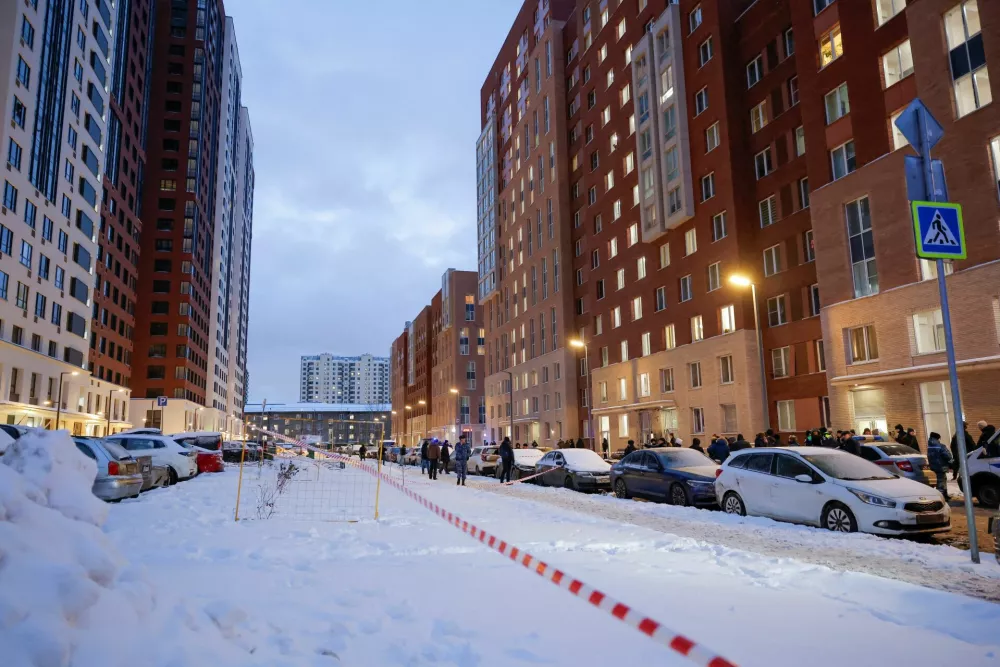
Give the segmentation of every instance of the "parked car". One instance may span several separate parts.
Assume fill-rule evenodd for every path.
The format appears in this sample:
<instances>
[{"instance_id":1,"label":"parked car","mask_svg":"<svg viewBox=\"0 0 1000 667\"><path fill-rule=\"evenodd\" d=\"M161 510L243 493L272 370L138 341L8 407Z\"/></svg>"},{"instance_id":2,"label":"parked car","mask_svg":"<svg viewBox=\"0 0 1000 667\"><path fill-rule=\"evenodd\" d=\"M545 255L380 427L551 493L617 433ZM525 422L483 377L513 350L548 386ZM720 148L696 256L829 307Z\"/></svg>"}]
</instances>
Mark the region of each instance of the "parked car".
<instances>
[{"instance_id":1,"label":"parked car","mask_svg":"<svg viewBox=\"0 0 1000 667\"><path fill-rule=\"evenodd\" d=\"M887 535L901 535L944 532L950 529L950 509L939 492L913 480L899 477L885 468L843 451L819 447L784 447L743 450L727 459L719 471L715 486L724 511L731 514L765 516L784 521L822 527L839 532L864 532Z\"/></svg>"},{"instance_id":2,"label":"parked car","mask_svg":"<svg viewBox=\"0 0 1000 667\"><path fill-rule=\"evenodd\" d=\"M97 466L97 473L92 489L95 495L105 501L118 501L125 498L137 497L142 489L144 480L138 463L127 450L116 443L95 438L74 438L77 449L85 455L94 460Z\"/></svg>"},{"instance_id":3,"label":"parked car","mask_svg":"<svg viewBox=\"0 0 1000 667\"><path fill-rule=\"evenodd\" d=\"M535 467L538 461L544 456L545 452L532 448L530 449L514 449L514 460L511 472L511 478L515 480L535 474ZM502 472L502 466L498 464L495 468L495 477L499 479Z\"/></svg>"},{"instance_id":4,"label":"parked car","mask_svg":"<svg viewBox=\"0 0 1000 667\"><path fill-rule=\"evenodd\" d=\"M171 485L169 472L170 470L169 466L157 464L152 464L152 486L149 488L155 488L166 487ZM149 490L144 486L143 491Z\"/></svg>"},{"instance_id":5,"label":"parked car","mask_svg":"<svg viewBox=\"0 0 1000 667\"><path fill-rule=\"evenodd\" d=\"M617 497L622 498L638 497L677 505L707 507L716 506L715 479L720 466L705 455L690 449L658 449L634 451L612 465L610 474L612 487Z\"/></svg>"},{"instance_id":6,"label":"parked car","mask_svg":"<svg viewBox=\"0 0 1000 667\"><path fill-rule=\"evenodd\" d=\"M9 445L13 443L17 438L11 436L6 430L0 429L0 456L4 453Z\"/></svg>"},{"instance_id":7,"label":"parked car","mask_svg":"<svg viewBox=\"0 0 1000 667\"><path fill-rule=\"evenodd\" d=\"M416 446L407 448L407 453L403 457L403 463L407 465L418 465L420 461L420 444Z\"/></svg>"},{"instance_id":8,"label":"parked car","mask_svg":"<svg viewBox=\"0 0 1000 667\"><path fill-rule=\"evenodd\" d=\"M548 486L559 486L581 491L591 491L611 488L610 479L611 466L602 457L592 450L586 449L561 449L551 451L542 456L536 465L536 472L544 473L537 478L540 484Z\"/></svg>"},{"instance_id":9,"label":"parked car","mask_svg":"<svg viewBox=\"0 0 1000 667\"><path fill-rule=\"evenodd\" d=\"M134 455L150 454L154 464L167 465L170 484L192 477L198 473L197 452L182 445L172 438L155 433L121 433L111 436L106 440L119 444Z\"/></svg>"},{"instance_id":10,"label":"parked car","mask_svg":"<svg viewBox=\"0 0 1000 667\"><path fill-rule=\"evenodd\" d=\"M221 433L205 431L189 432L175 434L169 436L182 445L195 451L199 473L212 473L224 471L224 462L223 443Z\"/></svg>"},{"instance_id":11,"label":"parked car","mask_svg":"<svg viewBox=\"0 0 1000 667\"><path fill-rule=\"evenodd\" d=\"M925 484L930 484L926 473L930 470L927 458L918 451L908 446L895 443L882 442L871 444L862 444L860 448L862 458L883 467L890 472Z\"/></svg>"},{"instance_id":12,"label":"parked car","mask_svg":"<svg viewBox=\"0 0 1000 667\"><path fill-rule=\"evenodd\" d=\"M498 452L500 448L492 446L479 446L472 448L468 465L468 470L474 474L481 475L487 475L495 473L499 460Z\"/></svg>"},{"instance_id":13,"label":"parked car","mask_svg":"<svg viewBox=\"0 0 1000 667\"><path fill-rule=\"evenodd\" d=\"M967 454L967 463L973 495L977 498L981 506L992 509L1000 508L1000 457L986 457L986 447L980 447Z\"/></svg>"}]
</instances>

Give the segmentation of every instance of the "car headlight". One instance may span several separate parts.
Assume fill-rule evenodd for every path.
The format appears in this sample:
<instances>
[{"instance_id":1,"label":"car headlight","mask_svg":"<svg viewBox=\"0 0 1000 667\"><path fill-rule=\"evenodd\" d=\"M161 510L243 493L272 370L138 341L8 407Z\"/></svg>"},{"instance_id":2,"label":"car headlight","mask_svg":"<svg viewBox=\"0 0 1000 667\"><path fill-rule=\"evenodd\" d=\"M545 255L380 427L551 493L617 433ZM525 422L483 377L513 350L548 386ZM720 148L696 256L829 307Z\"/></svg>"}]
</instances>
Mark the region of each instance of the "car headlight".
<instances>
[{"instance_id":1,"label":"car headlight","mask_svg":"<svg viewBox=\"0 0 1000 667\"><path fill-rule=\"evenodd\" d=\"M897 505L896 501L855 489L847 489L853 494L865 503L877 506L889 508L895 508Z\"/></svg>"},{"instance_id":2,"label":"car headlight","mask_svg":"<svg viewBox=\"0 0 1000 667\"><path fill-rule=\"evenodd\" d=\"M700 490L714 489L714 482L694 480L685 480L685 483L693 489Z\"/></svg>"},{"instance_id":3,"label":"car headlight","mask_svg":"<svg viewBox=\"0 0 1000 667\"><path fill-rule=\"evenodd\" d=\"M594 476L594 473L591 472L581 471L576 473L576 474L580 476L589 477Z\"/></svg>"}]
</instances>

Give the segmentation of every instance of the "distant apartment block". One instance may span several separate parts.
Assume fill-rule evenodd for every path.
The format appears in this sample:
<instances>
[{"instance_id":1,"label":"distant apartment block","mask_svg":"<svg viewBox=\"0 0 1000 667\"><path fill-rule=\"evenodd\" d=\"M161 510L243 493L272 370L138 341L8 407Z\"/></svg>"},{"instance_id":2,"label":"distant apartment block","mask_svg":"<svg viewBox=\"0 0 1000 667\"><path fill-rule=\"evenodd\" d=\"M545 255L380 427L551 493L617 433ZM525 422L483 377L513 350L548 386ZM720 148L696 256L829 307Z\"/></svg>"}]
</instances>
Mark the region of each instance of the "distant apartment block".
<instances>
[{"instance_id":1,"label":"distant apartment block","mask_svg":"<svg viewBox=\"0 0 1000 667\"><path fill-rule=\"evenodd\" d=\"M340 356L324 353L300 357L300 402L350 403L366 405L390 403L390 386L389 358L364 354L357 356Z\"/></svg>"}]
</instances>

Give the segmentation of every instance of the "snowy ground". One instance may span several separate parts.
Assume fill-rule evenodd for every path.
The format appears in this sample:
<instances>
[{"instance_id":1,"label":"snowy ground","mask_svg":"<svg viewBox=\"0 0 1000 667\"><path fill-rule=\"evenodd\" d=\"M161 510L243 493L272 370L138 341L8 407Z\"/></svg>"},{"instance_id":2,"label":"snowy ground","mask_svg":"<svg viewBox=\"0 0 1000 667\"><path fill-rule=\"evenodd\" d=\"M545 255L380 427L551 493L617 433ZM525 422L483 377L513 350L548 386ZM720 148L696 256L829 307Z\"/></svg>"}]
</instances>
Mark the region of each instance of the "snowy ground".
<instances>
[{"instance_id":1,"label":"snowy ground","mask_svg":"<svg viewBox=\"0 0 1000 667\"><path fill-rule=\"evenodd\" d=\"M237 476L231 471L200 478L111 507L106 533L128 559L144 565L150 582L197 608L208 608L226 636L268 665L281 655L289 665L456 665L460 667L528 665L683 664L687 662L629 628L480 545L401 494L383 486L380 520L352 524L281 520L232 522ZM840 571L795 559L762 555L703 541L474 488L457 489L450 475L432 483L409 469L406 485L427 497L743 665L798 665L806 655L811 665L960 664L964 667L1000 664L1000 605L862 573ZM940 547L914 546L929 578L948 578L962 572L957 558ZM562 491L537 490L540 494L563 495Z\"/></svg>"}]
</instances>

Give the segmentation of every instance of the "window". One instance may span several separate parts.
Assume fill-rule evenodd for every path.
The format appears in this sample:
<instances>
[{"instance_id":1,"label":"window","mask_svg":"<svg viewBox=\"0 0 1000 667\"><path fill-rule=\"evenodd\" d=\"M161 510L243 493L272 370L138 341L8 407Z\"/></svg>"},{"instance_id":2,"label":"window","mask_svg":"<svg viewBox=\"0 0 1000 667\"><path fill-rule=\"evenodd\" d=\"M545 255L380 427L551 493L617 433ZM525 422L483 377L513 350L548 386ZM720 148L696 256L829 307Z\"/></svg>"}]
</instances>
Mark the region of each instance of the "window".
<instances>
[{"instance_id":1,"label":"window","mask_svg":"<svg viewBox=\"0 0 1000 667\"><path fill-rule=\"evenodd\" d=\"M680 302L685 302L692 299L692 288L691 275L680 277L679 282Z\"/></svg>"},{"instance_id":2,"label":"window","mask_svg":"<svg viewBox=\"0 0 1000 667\"><path fill-rule=\"evenodd\" d=\"M25 124L26 114L26 108L20 100L15 95L13 99L12 114L11 119L13 123L23 129Z\"/></svg>"},{"instance_id":3,"label":"window","mask_svg":"<svg viewBox=\"0 0 1000 667\"><path fill-rule=\"evenodd\" d=\"M825 99L826 119L827 125L832 123L850 112L850 108L847 84L843 83L833 90L826 94Z\"/></svg>"},{"instance_id":4,"label":"window","mask_svg":"<svg viewBox=\"0 0 1000 667\"><path fill-rule=\"evenodd\" d=\"M657 287L655 294L655 311L658 312L666 308L666 296L665 287Z\"/></svg>"},{"instance_id":5,"label":"window","mask_svg":"<svg viewBox=\"0 0 1000 667\"><path fill-rule=\"evenodd\" d=\"M769 146L755 156L755 171L757 180L759 180L773 171L773 161L770 146Z\"/></svg>"},{"instance_id":6,"label":"window","mask_svg":"<svg viewBox=\"0 0 1000 667\"><path fill-rule=\"evenodd\" d=\"M639 242L639 234L638 223L634 223L629 226L627 233L627 244L629 248Z\"/></svg>"},{"instance_id":7,"label":"window","mask_svg":"<svg viewBox=\"0 0 1000 667\"><path fill-rule=\"evenodd\" d=\"M692 420L691 424L692 434L705 434L705 417L703 408L695 407L691 409Z\"/></svg>"},{"instance_id":8,"label":"window","mask_svg":"<svg viewBox=\"0 0 1000 667\"><path fill-rule=\"evenodd\" d=\"M700 44L698 49L699 59L699 66L704 66L713 58L713 46L712 37L710 36L705 41Z\"/></svg>"},{"instance_id":9,"label":"window","mask_svg":"<svg viewBox=\"0 0 1000 667\"><path fill-rule=\"evenodd\" d=\"M27 16L22 16L21 39L27 47L29 49L33 49L35 30L31 23L28 21Z\"/></svg>"},{"instance_id":10,"label":"window","mask_svg":"<svg viewBox=\"0 0 1000 667\"><path fill-rule=\"evenodd\" d=\"M747 85L748 89L751 88L760 81L763 75L763 59L761 55L759 55L746 66Z\"/></svg>"},{"instance_id":11,"label":"window","mask_svg":"<svg viewBox=\"0 0 1000 667\"><path fill-rule=\"evenodd\" d=\"M660 246L659 253L659 260L661 269L666 267L670 265L670 258L669 243L665 243Z\"/></svg>"},{"instance_id":12,"label":"window","mask_svg":"<svg viewBox=\"0 0 1000 667\"><path fill-rule=\"evenodd\" d=\"M783 378L789 376L790 362L790 347L786 347L776 348L771 350L773 377L778 378Z\"/></svg>"},{"instance_id":13,"label":"window","mask_svg":"<svg viewBox=\"0 0 1000 667\"><path fill-rule=\"evenodd\" d=\"M850 349L850 359L851 363L855 363L872 361L878 359L878 350L875 329L874 325L866 325L861 327L853 328L848 330L848 341Z\"/></svg>"},{"instance_id":14,"label":"window","mask_svg":"<svg viewBox=\"0 0 1000 667\"><path fill-rule=\"evenodd\" d=\"M717 148L720 142L719 123L717 122L705 130L706 146L706 152L710 152L716 148Z\"/></svg>"},{"instance_id":15,"label":"window","mask_svg":"<svg viewBox=\"0 0 1000 667\"><path fill-rule=\"evenodd\" d=\"M794 130L795 146L795 152L796 156L801 156L805 154L806 150L804 127L800 126Z\"/></svg>"},{"instance_id":16,"label":"window","mask_svg":"<svg viewBox=\"0 0 1000 667\"><path fill-rule=\"evenodd\" d=\"M797 76L793 76L787 80L788 98L790 107L799 104L799 89Z\"/></svg>"},{"instance_id":17,"label":"window","mask_svg":"<svg viewBox=\"0 0 1000 667\"><path fill-rule=\"evenodd\" d=\"M617 290L621 290L624 289L626 283L625 270L624 268L619 268L616 272L616 276Z\"/></svg>"},{"instance_id":18,"label":"window","mask_svg":"<svg viewBox=\"0 0 1000 667\"><path fill-rule=\"evenodd\" d=\"M712 238L713 242L719 241L727 236L726 213L722 212L713 216L713 236Z\"/></svg>"},{"instance_id":19,"label":"window","mask_svg":"<svg viewBox=\"0 0 1000 667\"><path fill-rule=\"evenodd\" d=\"M27 89L30 89L30 74L31 76L30 68L21 56L18 56L18 61L16 71L16 81L21 85Z\"/></svg>"},{"instance_id":20,"label":"window","mask_svg":"<svg viewBox=\"0 0 1000 667\"><path fill-rule=\"evenodd\" d=\"M618 434L620 438L625 438L629 437L629 425L628 414L621 414L619 417L619 432Z\"/></svg>"},{"instance_id":21,"label":"window","mask_svg":"<svg viewBox=\"0 0 1000 667\"><path fill-rule=\"evenodd\" d=\"M818 284L814 284L809 287L809 296L810 316L816 316L820 314L821 304L820 299L819 286Z\"/></svg>"},{"instance_id":22,"label":"window","mask_svg":"<svg viewBox=\"0 0 1000 667\"><path fill-rule=\"evenodd\" d=\"M766 102L762 102L751 109L751 127L752 133L756 133L769 123L768 122L766 110Z\"/></svg>"},{"instance_id":23,"label":"window","mask_svg":"<svg viewBox=\"0 0 1000 667\"><path fill-rule=\"evenodd\" d=\"M637 281L645 278L647 274L646 261L646 257L640 257L636 259L637 267Z\"/></svg>"},{"instance_id":24,"label":"window","mask_svg":"<svg viewBox=\"0 0 1000 667\"><path fill-rule=\"evenodd\" d=\"M774 327L782 325L787 323L786 295L780 295L767 299L768 318L769 326Z\"/></svg>"},{"instance_id":25,"label":"window","mask_svg":"<svg viewBox=\"0 0 1000 667\"><path fill-rule=\"evenodd\" d=\"M833 180L837 180L853 172L856 168L855 146L852 140L830 151Z\"/></svg>"},{"instance_id":26,"label":"window","mask_svg":"<svg viewBox=\"0 0 1000 667\"><path fill-rule=\"evenodd\" d=\"M13 213L17 212L18 191L9 181L5 181L3 197L3 206L9 211Z\"/></svg>"},{"instance_id":27,"label":"window","mask_svg":"<svg viewBox=\"0 0 1000 667\"><path fill-rule=\"evenodd\" d=\"M768 248L763 251L764 267L764 275L769 276L773 275L781 271L781 249L780 244Z\"/></svg>"},{"instance_id":28,"label":"window","mask_svg":"<svg viewBox=\"0 0 1000 667\"><path fill-rule=\"evenodd\" d=\"M16 298L15 303L17 308L24 310L27 310L28 304L29 288L18 280L17 287Z\"/></svg>"},{"instance_id":29,"label":"window","mask_svg":"<svg viewBox=\"0 0 1000 667\"><path fill-rule=\"evenodd\" d=\"M880 26L900 12L906 7L906 0L875 0L876 11L878 24Z\"/></svg>"},{"instance_id":30,"label":"window","mask_svg":"<svg viewBox=\"0 0 1000 667\"><path fill-rule=\"evenodd\" d=\"M22 239L20 250L19 262L30 270L32 268L33 248L30 243Z\"/></svg>"},{"instance_id":31,"label":"window","mask_svg":"<svg viewBox=\"0 0 1000 667\"><path fill-rule=\"evenodd\" d=\"M786 58L791 57L794 53L794 34L792 28L788 28L784 33L784 49Z\"/></svg>"},{"instance_id":32,"label":"window","mask_svg":"<svg viewBox=\"0 0 1000 667\"><path fill-rule=\"evenodd\" d=\"M664 153L664 159L666 176L666 180L670 182L674 181L679 175L679 155L677 146L672 146ZM651 177L649 182L644 184L646 188L644 197L649 198L653 196L654 186L654 181ZM652 170L650 168L649 172L652 178Z\"/></svg>"},{"instance_id":33,"label":"window","mask_svg":"<svg viewBox=\"0 0 1000 667\"><path fill-rule=\"evenodd\" d=\"M886 89L913 73L914 67L909 39L899 45L889 50L882 58L883 70Z\"/></svg>"},{"instance_id":34,"label":"window","mask_svg":"<svg viewBox=\"0 0 1000 667\"><path fill-rule=\"evenodd\" d=\"M627 380L624 376L618 379L618 400L627 400Z\"/></svg>"},{"instance_id":35,"label":"window","mask_svg":"<svg viewBox=\"0 0 1000 667\"><path fill-rule=\"evenodd\" d=\"M689 14L689 31L693 32L702 24L702 9L699 3Z\"/></svg>"},{"instance_id":36,"label":"window","mask_svg":"<svg viewBox=\"0 0 1000 667\"><path fill-rule=\"evenodd\" d=\"M946 437L950 433L954 433L953 404L949 383L940 381L920 383L921 404L926 432L937 432Z\"/></svg>"},{"instance_id":37,"label":"window","mask_svg":"<svg viewBox=\"0 0 1000 667\"><path fill-rule=\"evenodd\" d=\"M823 372L826 371L825 356L825 344L823 339L816 340L816 349L817 371Z\"/></svg>"},{"instance_id":38,"label":"window","mask_svg":"<svg viewBox=\"0 0 1000 667\"><path fill-rule=\"evenodd\" d=\"M638 320L642 318L642 297L638 296L633 299L631 304L632 316L633 321Z\"/></svg>"},{"instance_id":39,"label":"window","mask_svg":"<svg viewBox=\"0 0 1000 667\"><path fill-rule=\"evenodd\" d=\"M715 196L715 187L714 172L701 178L701 193L703 202Z\"/></svg>"},{"instance_id":40,"label":"window","mask_svg":"<svg viewBox=\"0 0 1000 667\"><path fill-rule=\"evenodd\" d=\"M702 386L701 367L700 362L693 362L688 364L689 383L690 389L699 388Z\"/></svg>"},{"instance_id":41,"label":"window","mask_svg":"<svg viewBox=\"0 0 1000 667\"><path fill-rule=\"evenodd\" d=\"M15 169L20 170L22 157L22 149L20 145L15 142L13 138L9 139L7 162Z\"/></svg>"},{"instance_id":42,"label":"window","mask_svg":"<svg viewBox=\"0 0 1000 667\"><path fill-rule=\"evenodd\" d=\"M675 328L674 324L670 324L665 327L664 334L665 349L670 350L676 348L676 341Z\"/></svg>"},{"instance_id":43,"label":"window","mask_svg":"<svg viewBox=\"0 0 1000 667\"><path fill-rule=\"evenodd\" d=\"M945 351L944 329L942 319L942 314L940 308L935 310L915 313L912 317L915 343L917 354L924 354Z\"/></svg>"},{"instance_id":44,"label":"window","mask_svg":"<svg viewBox=\"0 0 1000 667\"><path fill-rule=\"evenodd\" d=\"M840 29L839 25L833 28L830 32L822 36L820 43L820 67L825 67L843 54L843 48Z\"/></svg>"},{"instance_id":45,"label":"window","mask_svg":"<svg viewBox=\"0 0 1000 667\"><path fill-rule=\"evenodd\" d=\"M674 392L674 375L672 367L659 370L660 392L663 393Z\"/></svg>"},{"instance_id":46,"label":"window","mask_svg":"<svg viewBox=\"0 0 1000 667\"><path fill-rule=\"evenodd\" d=\"M717 262L710 265L707 270L708 278L708 291L710 292L719 289L721 286L721 262Z\"/></svg>"},{"instance_id":47,"label":"window","mask_svg":"<svg viewBox=\"0 0 1000 667\"><path fill-rule=\"evenodd\" d=\"M778 417L778 430L784 432L795 431L796 429L794 400L783 400L776 402ZM816 0L818 2L823 0Z\"/></svg>"},{"instance_id":48,"label":"window","mask_svg":"<svg viewBox=\"0 0 1000 667\"><path fill-rule=\"evenodd\" d=\"M697 240L697 236L695 227L685 231L685 256L689 256L698 250Z\"/></svg>"},{"instance_id":49,"label":"window","mask_svg":"<svg viewBox=\"0 0 1000 667\"><path fill-rule=\"evenodd\" d=\"M611 313L611 319L612 329L617 328L621 326L621 312L620 307L616 306Z\"/></svg>"},{"instance_id":50,"label":"window","mask_svg":"<svg viewBox=\"0 0 1000 667\"><path fill-rule=\"evenodd\" d=\"M698 90L695 96L695 116L699 115L708 109L708 96L707 87Z\"/></svg>"},{"instance_id":51,"label":"window","mask_svg":"<svg viewBox=\"0 0 1000 667\"><path fill-rule=\"evenodd\" d=\"M720 321L721 333L725 334L734 332L736 330L735 323L735 314L734 305L730 304L722 307L720 310Z\"/></svg>"},{"instance_id":52,"label":"window","mask_svg":"<svg viewBox=\"0 0 1000 667\"><path fill-rule=\"evenodd\" d=\"M870 211L868 198L864 197L847 204L845 208L849 237L850 257L851 259L855 298L877 294L879 290L878 277L876 264Z\"/></svg>"},{"instance_id":53,"label":"window","mask_svg":"<svg viewBox=\"0 0 1000 667\"><path fill-rule=\"evenodd\" d=\"M691 328L692 342L697 342L704 339L704 330L703 319L701 315L691 317Z\"/></svg>"},{"instance_id":54,"label":"window","mask_svg":"<svg viewBox=\"0 0 1000 667\"><path fill-rule=\"evenodd\" d=\"M759 216L762 229L763 228L775 223L777 220L776 197L772 195L767 198L759 202Z\"/></svg>"},{"instance_id":55,"label":"window","mask_svg":"<svg viewBox=\"0 0 1000 667\"><path fill-rule=\"evenodd\" d=\"M609 242L609 258L613 258L617 256L618 252L618 245L617 238L613 237Z\"/></svg>"},{"instance_id":56,"label":"window","mask_svg":"<svg viewBox=\"0 0 1000 667\"><path fill-rule=\"evenodd\" d=\"M937 278L937 265L935 260L920 259L919 261L921 274L921 280L933 280ZM953 274L954 269L953 263L948 261L943 261L945 276Z\"/></svg>"},{"instance_id":57,"label":"window","mask_svg":"<svg viewBox=\"0 0 1000 667\"><path fill-rule=\"evenodd\" d=\"M956 105L956 113L959 118L991 102L992 98L981 31L977 0L965 0L946 13L944 17L945 29L950 56L951 69Z\"/></svg>"},{"instance_id":58,"label":"window","mask_svg":"<svg viewBox=\"0 0 1000 667\"><path fill-rule=\"evenodd\" d=\"M730 354L719 358L720 372L720 384L732 384L735 380L733 358Z\"/></svg>"}]
</instances>

